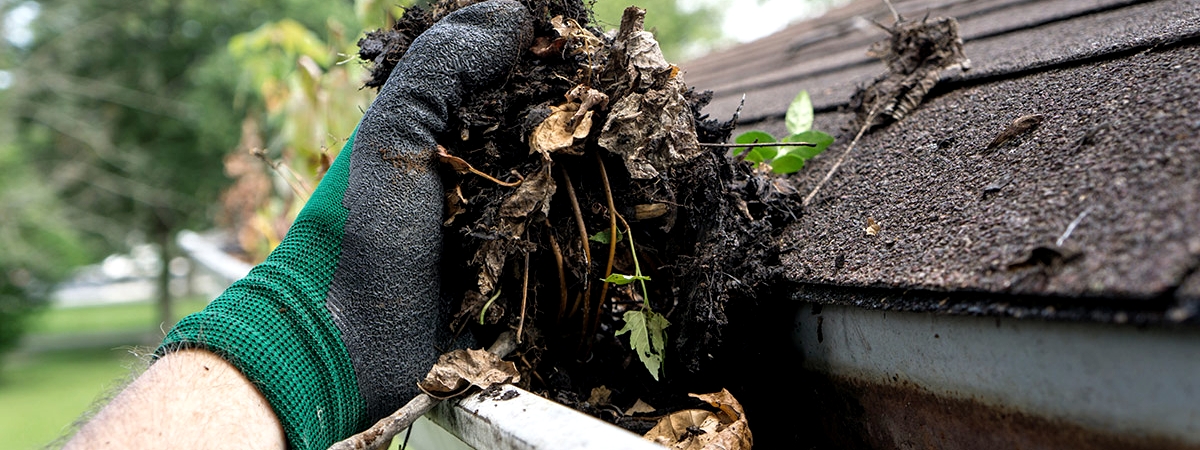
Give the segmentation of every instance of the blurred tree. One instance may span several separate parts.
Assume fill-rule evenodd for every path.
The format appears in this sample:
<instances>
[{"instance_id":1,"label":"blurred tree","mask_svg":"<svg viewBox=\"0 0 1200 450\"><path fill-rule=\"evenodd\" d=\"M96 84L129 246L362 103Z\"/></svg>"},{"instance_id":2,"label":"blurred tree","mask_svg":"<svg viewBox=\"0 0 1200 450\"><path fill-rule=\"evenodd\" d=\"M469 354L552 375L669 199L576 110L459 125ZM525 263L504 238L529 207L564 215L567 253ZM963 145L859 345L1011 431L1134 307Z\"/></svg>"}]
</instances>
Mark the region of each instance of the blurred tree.
<instances>
[{"instance_id":1,"label":"blurred tree","mask_svg":"<svg viewBox=\"0 0 1200 450\"><path fill-rule=\"evenodd\" d=\"M679 63L685 59L699 56L722 42L724 38L721 27L721 17L726 5L720 2L687 2L687 7L679 0L595 0L593 7L596 21L606 29L613 29L619 26L622 12L631 4L647 10L645 21L646 28L654 33L668 61Z\"/></svg>"},{"instance_id":2,"label":"blurred tree","mask_svg":"<svg viewBox=\"0 0 1200 450\"><path fill-rule=\"evenodd\" d=\"M79 252L94 258L123 247L131 231L140 231L158 243L167 262L172 234L181 227L211 223L216 197L227 181L222 172L221 157L240 140L240 122L250 102L235 103L239 71L225 47L231 36L273 19L288 18L313 29L324 29L327 23L355 23L350 4L315 0L266 1L150 0L141 2L44 0L4 5L5 26L14 12L33 10L33 18L24 26L25 38L12 40L13 30L6 30L0 54L6 79L2 114L13 133L9 137L19 171L29 171L24 183L37 185L61 206L61 213L51 213L56 230L72 227L79 230ZM26 268L33 262L14 258L3 259L4 272L42 275ZM3 197L28 198L34 190L5 182ZM37 263L52 267L67 267L78 260L57 258L47 251ZM11 248L27 235L0 235L0 246ZM170 318L164 277L161 285L163 318Z\"/></svg>"}]
</instances>

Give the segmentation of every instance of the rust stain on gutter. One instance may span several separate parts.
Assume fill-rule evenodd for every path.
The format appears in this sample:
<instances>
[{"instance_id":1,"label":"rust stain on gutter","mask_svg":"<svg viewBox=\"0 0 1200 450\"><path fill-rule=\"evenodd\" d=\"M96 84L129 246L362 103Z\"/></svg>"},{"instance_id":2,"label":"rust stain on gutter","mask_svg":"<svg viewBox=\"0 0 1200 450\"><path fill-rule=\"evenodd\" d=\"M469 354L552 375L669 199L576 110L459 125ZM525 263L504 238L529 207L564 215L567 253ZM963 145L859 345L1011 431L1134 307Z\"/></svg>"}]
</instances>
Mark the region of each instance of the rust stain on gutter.
<instances>
[{"instance_id":1,"label":"rust stain on gutter","mask_svg":"<svg viewBox=\"0 0 1200 450\"><path fill-rule=\"evenodd\" d=\"M1159 437L1116 434L1088 428L1066 421L1046 418L973 400L942 397L904 380L889 384L870 383L851 378L814 375L811 380L826 385L815 389L822 410L821 421L829 444L840 449L1071 449L1093 450L1124 449L1200 449L1200 447Z\"/></svg>"}]
</instances>

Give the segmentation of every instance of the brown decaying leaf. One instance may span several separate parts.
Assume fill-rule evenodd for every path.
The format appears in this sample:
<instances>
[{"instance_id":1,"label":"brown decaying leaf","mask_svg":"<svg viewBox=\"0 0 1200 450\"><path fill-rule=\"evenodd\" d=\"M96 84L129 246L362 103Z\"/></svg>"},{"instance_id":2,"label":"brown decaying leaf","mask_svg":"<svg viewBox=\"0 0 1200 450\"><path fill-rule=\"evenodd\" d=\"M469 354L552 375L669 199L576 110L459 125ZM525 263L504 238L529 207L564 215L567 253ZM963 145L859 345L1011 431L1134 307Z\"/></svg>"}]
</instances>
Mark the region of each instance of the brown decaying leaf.
<instances>
[{"instance_id":1,"label":"brown decaying leaf","mask_svg":"<svg viewBox=\"0 0 1200 450\"><path fill-rule=\"evenodd\" d=\"M881 225L875 221L872 217L868 217L866 226L863 230L867 235L872 236L876 236L881 230Z\"/></svg>"},{"instance_id":2,"label":"brown decaying leaf","mask_svg":"<svg viewBox=\"0 0 1200 450\"><path fill-rule=\"evenodd\" d=\"M688 161L702 153L696 135L694 122L685 95L688 86L665 59L654 36L643 29L645 11L635 7L625 9L620 28L614 42L604 77L612 80L614 103L598 140L600 146L623 157L627 169L634 179L651 179L670 166Z\"/></svg>"},{"instance_id":3,"label":"brown decaying leaf","mask_svg":"<svg viewBox=\"0 0 1200 450\"><path fill-rule=\"evenodd\" d=\"M990 151L1038 127L1044 120L1043 114L1027 114L1016 119L989 143L985 149Z\"/></svg>"},{"instance_id":4,"label":"brown decaying leaf","mask_svg":"<svg viewBox=\"0 0 1200 450\"><path fill-rule=\"evenodd\" d=\"M589 31L584 28L577 22L573 19L564 19L562 15L551 18L551 25L566 42L571 45L571 53L582 53L590 55L596 52L602 45L602 41Z\"/></svg>"},{"instance_id":5,"label":"brown decaying leaf","mask_svg":"<svg viewBox=\"0 0 1200 450\"><path fill-rule=\"evenodd\" d=\"M467 349L465 350L456 350L442 354L422 382L418 383L418 387L428 395L442 400L460 395L472 386L486 388L496 384L510 383L519 381L520 377L513 362L504 361L498 356L482 349Z\"/></svg>"},{"instance_id":6,"label":"brown decaying leaf","mask_svg":"<svg viewBox=\"0 0 1200 450\"><path fill-rule=\"evenodd\" d=\"M717 408L718 412L696 409L680 411L665 417L653 428L643 436L646 439L674 450L748 450L752 448L753 440L742 406L726 389L722 391L708 394L688 394Z\"/></svg>"},{"instance_id":7,"label":"brown decaying leaf","mask_svg":"<svg viewBox=\"0 0 1200 450\"><path fill-rule=\"evenodd\" d=\"M639 398L635 401L634 405L633 405L624 412L625 415L629 415L643 413L653 413L657 409L650 405Z\"/></svg>"},{"instance_id":8,"label":"brown decaying leaf","mask_svg":"<svg viewBox=\"0 0 1200 450\"><path fill-rule=\"evenodd\" d=\"M601 385L597 387L593 388L587 401L587 402L593 406L602 406L610 404L611 392L606 386Z\"/></svg>"},{"instance_id":9,"label":"brown decaying leaf","mask_svg":"<svg viewBox=\"0 0 1200 450\"><path fill-rule=\"evenodd\" d=\"M444 216L446 217L442 226L450 226L458 215L465 211L465 205L469 203L462 193L461 185L455 185L454 189L445 191L446 204Z\"/></svg>"},{"instance_id":10,"label":"brown decaying leaf","mask_svg":"<svg viewBox=\"0 0 1200 450\"><path fill-rule=\"evenodd\" d=\"M582 155L582 147L576 145L588 136L592 125L593 108L602 109L607 108L608 96L597 90L582 85L578 85L565 94L567 102L557 106L550 106L551 114L536 127L529 139L530 153L538 152L547 153L558 152L575 155Z\"/></svg>"},{"instance_id":11,"label":"brown decaying leaf","mask_svg":"<svg viewBox=\"0 0 1200 450\"><path fill-rule=\"evenodd\" d=\"M872 44L867 55L881 59L888 67L888 72L851 97L851 106L855 111L859 126L873 127L894 120L899 120L906 116L920 104L925 96L937 83L943 71L955 67L970 70L970 60L965 56L956 18L939 17L912 21L900 21L889 27L879 26L889 33L889 39Z\"/></svg>"},{"instance_id":12,"label":"brown decaying leaf","mask_svg":"<svg viewBox=\"0 0 1200 450\"><path fill-rule=\"evenodd\" d=\"M510 240L520 239L532 215L548 216L551 199L556 191L556 185L550 170L552 163L547 153L542 153L542 165L533 173L526 176L524 182L511 194L503 200L499 209L500 221L492 231L497 235ZM484 242L473 256L472 264L480 267L477 284L482 295L487 296L494 290L507 257L507 248L504 241L498 239Z\"/></svg>"}]
</instances>

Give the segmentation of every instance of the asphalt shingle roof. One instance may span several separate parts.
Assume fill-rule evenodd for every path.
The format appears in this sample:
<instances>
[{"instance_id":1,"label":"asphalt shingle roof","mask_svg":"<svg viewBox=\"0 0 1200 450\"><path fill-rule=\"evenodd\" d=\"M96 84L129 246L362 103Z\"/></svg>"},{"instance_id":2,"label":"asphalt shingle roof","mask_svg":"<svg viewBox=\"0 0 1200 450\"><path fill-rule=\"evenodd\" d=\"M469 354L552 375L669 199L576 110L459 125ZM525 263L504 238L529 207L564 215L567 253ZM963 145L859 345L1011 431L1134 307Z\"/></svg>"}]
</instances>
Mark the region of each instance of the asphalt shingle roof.
<instances>
[{"instance_id":1,"label":"asphalt shingle roof","mask_svg":"<svg viewBox=\"0 0 1200 450\"><path fill-rule=\"evenodd\" d=\"M1125 1L913 1L895 4L905 17L957 16L972 70L949 70L925 102L907 118L865 135L849 159L785 234L783 263L790 279L802 285L907 289L1064 298L1125 306L1162 305L1165 319L1196 321L1200 311L1200 83L1200 2L1193 0ZM851 117L844 109L853 91L885 71L883 64L864 55L868 45L886 35L862 17L890 24L890 14L881 1L859 1L807 24L796 24L775 35L683 65L688 83L717 94L708 114L727 118L746 94L741 131L758 128L781 134L786 106L800 89L808 89L818 110L817 128L837 132ZM807 194L844 150L854 133L843 129L837 143L794 177L800 191ZM992 151L984 149L1011 121L1028 113L1045 116L1040 127ZM870 237L863 230L868 216L883 225L880 235Z\"/></svg>"}]
</instances>

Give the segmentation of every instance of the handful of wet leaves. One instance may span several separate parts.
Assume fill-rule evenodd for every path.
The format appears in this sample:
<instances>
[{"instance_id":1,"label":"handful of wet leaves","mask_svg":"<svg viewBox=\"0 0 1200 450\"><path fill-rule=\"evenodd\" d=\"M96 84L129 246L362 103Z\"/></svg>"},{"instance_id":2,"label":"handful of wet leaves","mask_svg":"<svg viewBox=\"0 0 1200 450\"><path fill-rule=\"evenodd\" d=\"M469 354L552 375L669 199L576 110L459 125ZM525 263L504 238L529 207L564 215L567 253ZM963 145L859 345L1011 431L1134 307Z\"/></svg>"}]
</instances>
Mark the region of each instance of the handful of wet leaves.
<instances>
[{"instance_id":1,"label":"handful of wet leaves","mask_svg":"<svg viewBox=\"0 0 1200 450\"><path fill-rule=\"evenodd\" d=\"M723 149L707 149L702 144L727 141L735 123L710 119L700 112L712 96L689 89L679 68L665 60L653 35L642 27L646 11L632 6L626 10L617 31L607 34L591 25L591 13L581 0L524 0L535 17L533 42L501 85L466 94L461 106L450 115L451 134L439 139L446 199L442 291L461 301L453 326L458 333L470 326L480 341L506 330L515 330L520 344L512 357L524 388L622 425L621 414L607 415L583 401L594 387L607 385L627 404L643 398L666 404L689 401L683 384L703 375L723 341L727 307L751 296L777 274L766 266L778 250L774 243L784 224L794 220L799 199L747 165L730 160ZM424 8L412 7L390 29L371 32L360 43L360 57L374 65L367 86L381 86L411 41L440 18L471 2L443 0ZM651 326L636 327L628 318L639 315Z\"/></svg>"}]
</instances>

